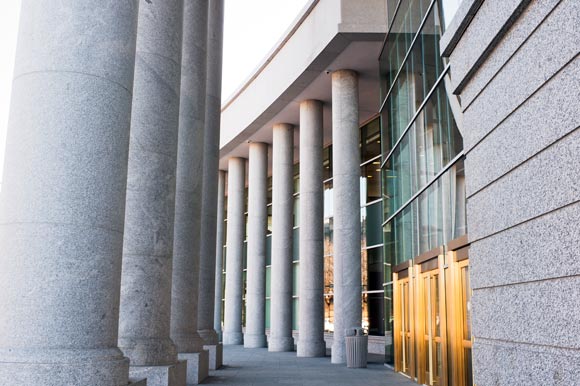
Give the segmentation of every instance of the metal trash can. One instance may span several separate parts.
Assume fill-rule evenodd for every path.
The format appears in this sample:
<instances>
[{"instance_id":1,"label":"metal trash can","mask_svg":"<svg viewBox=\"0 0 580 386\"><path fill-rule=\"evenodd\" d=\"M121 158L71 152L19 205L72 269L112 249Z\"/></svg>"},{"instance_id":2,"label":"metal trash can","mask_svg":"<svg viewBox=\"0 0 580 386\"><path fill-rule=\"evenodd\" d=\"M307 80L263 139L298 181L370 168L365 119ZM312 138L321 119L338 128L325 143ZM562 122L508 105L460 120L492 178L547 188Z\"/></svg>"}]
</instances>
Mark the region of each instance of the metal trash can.
<instances>
[{"instance_id":1,"label":"metal trash can","mask_svg":"<svg viewBox=\"0 0 580 386\"><path fill-rule=\"evenodd\" d=\"M368 335L365 334L363 328L351 328L345 330L346 357L347 367L350 368L367 368L368 341Z\"/></svg>"}]
</instances>

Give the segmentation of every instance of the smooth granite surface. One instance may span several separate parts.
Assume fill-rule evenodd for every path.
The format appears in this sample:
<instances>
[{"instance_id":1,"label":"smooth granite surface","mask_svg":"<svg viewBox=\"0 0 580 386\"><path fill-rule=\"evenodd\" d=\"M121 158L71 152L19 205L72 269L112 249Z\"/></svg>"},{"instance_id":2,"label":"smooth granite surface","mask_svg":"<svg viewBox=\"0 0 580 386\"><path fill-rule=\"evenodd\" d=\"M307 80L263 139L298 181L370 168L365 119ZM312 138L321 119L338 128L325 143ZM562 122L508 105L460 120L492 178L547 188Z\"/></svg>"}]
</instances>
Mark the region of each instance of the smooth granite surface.
<instances>
[{"instance_id":1,"label":"smooth granite surface","mask_svg":"<svg viewBox=\"0 0 580 386\"><path fill-rule=\"evenodd\" d=\"M216 251L215 283L214 300L215 305L213 326L218 336L219 341L221 341L222 331L222 325L223 281L223 268L224 246L225 242L224 238L225 234L225 194L226 172L221 169L218 173L217 207L217 218L216 241L215 247Z\"/></svg>"},{"instance_id":2,"label":"smooth granite surface","mask_svg":"<svg viewBox=\"0 0 580 386\"><path fill-rule=\"evenodd\" d=\"M300 103L300 148L301 152L300 167L300 191L299 211L300 215L299 242L299 254L300 258L299 273L299 315L300 337L297 343L297 355L301 357L311 357L324 356L326 351L324 339L324 260L323 231L323 185L319 182L323 180L323 105L321 101L315 100L307 100Z\"/></svg>"},{"instance_id":3,"label":"smooth granite surface","mask_svg":"<svg viewBox=\"0 0 580 386\"><path fill-rule=\"evenodd\" d=\"M464 148L469 150L491 131L497 127L510 114L529 98L563 67L571 60L578 55L578 42L580 38L579 16L580 12L580 2L573 0L566 0L561 2L539 27L528 38L525 43L495 77L490 81L477 98L468 108L463 106L465 112L464 121L464 126L469 128L464 138ZM458 74L453 70L454 78ZM458 56L465 53L457 53Z\"/></svg>"},{"instance_id":4,"label":"smooth granite surface","mask_svg":"<svg viewBox=\"0 0 580 386\"><path fill-rule=\"evenodd\" d=\"M155 374L156 381L148 379L150 385L169 385L168 372L177 361L176 347L170 339L171 289L176 170L181 62L181 46L183 7L183 0L172 0L164 2L148 3L142 0L139 12L136 59L127 183L119 330L119 347L130 360L132 366L139 366L137 375L131 369L131 376L135 378L150 378L142 374ZM160 369L154 368L159 365L165 365Z\"/></svg>"},{"instance_id":5,"label":"smooth granite surface","mask_svg":"<svg viewBox=\"0 0 580 386\"><path fill-rule=\"evenodd\" d=\"M266 273L266 239L268 216L267 180L268 176L268 143L253 142L249 144L248 191L247 258L246 320L244 335L244 346L248 348L266 347L265 322Z\"/></svg>"},{"instance_id":6,"label":"smooth granite surface","mask_svg":"<svg viewBox=\"0 0 580 386\"><path fill-rule=\"evenodd\" d=\"M346 328L360 327L362 317L361 302L361 243L360 220L360 152L359 148L360 138L358 115L358 75L349 69L332 72L333 175L334 179L333 185L334 221L333 247L334 253L334 324L335 337L332 349L332 363L346 363L345 349L344 332Z\"/></svg>"},{"instance_id":7,"label":"smooth granite surface","mask_svg":"<svg viewBox=\"0 0 580 386\"><path fill-rule=\"evenodd\" d=\"M64 0L56 6L50 2L26 1L22 3L18 40L0 207L0 281L2 289L0 300L0 385L45 386L79 385L96 386L126 386L128 382L128 361L117 347L122 246L130 123L138 12L138 1L104 0L100 2Z\"/></svg>"},{"instance_id":8,"label":"smooth granite surface","mask_svg":"<svg viewBox=\"0 0 580 386\"><path fill-rule=\"evenodd\" d=\"M198 331L206 345L216 345L218 341L218 335L214 328L214 315L215 303L219 306L221 302L214 303L215 285L216 251L217 206L218 194L218 171L221 101L222 54L223 36L224 0L214 0L209 2L208 19L207 58L207 75L204 138L203 176L200 241L200 266L198 300ZM211 362L212 357L210 355L210 367L217 365Z\"/></svg>"},{"instance_id":9,"label":"smooth granite surface","mask_svg":"<svg viewBox=\"0 0 580 386\"><path fill-rule=\"evenodd\" d=\"M234 157L228 160L227 203L227 250L226 269L225 298L224 315L223 344L243 344L242 324L243 256L243 244L245 236L245 217L244 213L245 203L245 179L246 159Z\"/></svg>"},{"instance_id":10,"label":"smooth granite surface","mask_svg":"<svg viewBox=\"0 0 580 386\"><path fill-rule=\"evenodd\" d=\"M292 265L293 257L292 253L293 239L293 211L294 207L293 190L293 162L294 148L293 144L294 130L293 125L281 123L273 126L272 177L272 263L271 269L272 275L271 298L270 335L267 348L271 351L294 351L294 341L292 337L292 314L293 310L292 303L293 269Z\"/></svg>"},{"instance_id":11,"label":"smooth granite surface","mask_svg":"<svg viewBox=\"0 0 580 386\"><path fill-rule=\"evenodd\" d=\"M206 59L208 2L203 0L192 0L184 2L184 15L179 129L176 181L176 196L173 250L173 266L171 312L171 337L176 345L179 353L194 353L202 351L203 341L197 331L197 312L199 281L199 247L200 229L203 146L206 88Z\"/></svg>"}]
</instances>

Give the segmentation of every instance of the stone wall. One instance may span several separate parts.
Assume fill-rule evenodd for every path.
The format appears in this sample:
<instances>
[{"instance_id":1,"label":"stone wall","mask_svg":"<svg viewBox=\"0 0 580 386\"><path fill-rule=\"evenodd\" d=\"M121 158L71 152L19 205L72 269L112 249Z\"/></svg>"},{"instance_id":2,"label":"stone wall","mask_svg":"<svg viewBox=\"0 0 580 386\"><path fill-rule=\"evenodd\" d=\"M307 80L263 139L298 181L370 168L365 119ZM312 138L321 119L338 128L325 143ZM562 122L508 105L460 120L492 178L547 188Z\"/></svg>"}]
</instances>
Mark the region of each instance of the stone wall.
<instances>
[{"instance_id":1,"label":"stone wall","mask_svg":"<svg viewBox=\"0 0 580 386\"><path fill-rule=\"evenodd\" d=\"M460 97L463 114L462 132L466 157L467 203L472 288L474 345L473 352L474 381L478 386L495 385L554 385L577 384L580 373L580 275L580 56L580 1L465 0L442 41L442 50L450 56L452 88Z\"/></svg>"}]
</instances>

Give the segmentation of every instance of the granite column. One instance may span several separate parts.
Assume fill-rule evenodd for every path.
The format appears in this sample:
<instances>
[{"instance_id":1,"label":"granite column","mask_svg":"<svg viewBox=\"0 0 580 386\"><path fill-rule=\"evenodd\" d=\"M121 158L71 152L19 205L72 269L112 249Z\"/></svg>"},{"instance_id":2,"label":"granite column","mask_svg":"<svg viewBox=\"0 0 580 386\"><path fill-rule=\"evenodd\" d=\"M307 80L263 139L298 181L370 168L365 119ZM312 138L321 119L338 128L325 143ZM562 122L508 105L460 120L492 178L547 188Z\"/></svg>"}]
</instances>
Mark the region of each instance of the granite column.
<instances>
[{"instance_id":1,"label":"granite column","mask_svg":"<svg viewBox=\"0 0 580 386\"><path fill-rule=\"evenodd\" d=\"M299 206L300 210L299 251L300 258L299 273L300 290L299 297L299 337L297 345L297 356L302 357L322 357L326 355L326 345L324 339L324 270L323 247L323 166L323 115L322 102L315 100L305 100L300 105L300 197Z\"/></svg>"},{"instance_id":2,"label":"granite column","mask_svg":"<svg viewBox=\"0 0 580 386\"><path fill-rule=\"evenodd\" d=\"M130 374L148 379L148 385L185 385L185 362L178 363L176 347L170 338L172 257L175 201L175 179L179 109L183 0L171 0L164 2L149 3L141 0L139 15L129 155L124 237L119 330L119 347L130 360Z\"/></svg>"},{"instance_id":3,"label":"granite column","mask_svg":"<svg viewBox=\"0 0 580 386\"><path fill-rule=\"evenodd\" d=\"M272 271L270 333L268 345L269 351L277 352L294 350L294 340L292 334L292 286L293 282L292 257L293 217L293 147L294 127L289 124L276 124L273 129L273 151L272 174L273 178L272 193Z\"/></svg>"},{"instance_id":4,"label":"granite column","mask_svg":"<svg viewBox=\"0 0 580 386\"><path fill-rule=\"evenodd\" d=\"M234 157L229 159L228 166L227 224L226 272L224 321L223 344L232 344L239 345L243 343L242 325L243 289L243 246L245 231L244 201L245 197L245 159Z\"/></svg>"},{"instance_id":5,"label":"granite column","mask_svg":"<svg viewBox=\"0 0 580 386\"><path fill-rule=\"evenodd\" d=\"M361 260L360 207L360 138L358 116L358 77L355 71L347 70L340 70L332 73L333 173L334 231L333 237L334 263L334 334L331 359L332 363L345 363L345 328L360 327L362 316L361 293Z\"/></svg>"},{"instance_id":6,"label":"granite column","mask_svg":"<svg viewBox=\"0 0 580 386\"><path fill-rule=\"evenodd\" d=\"M209 2L208 19L207 54L207 75L204 138L203 143L204 150L202 174L203 178L201 216L200 259L200 264L198 300L198 331L204 342L204 348L209 351L210 369L214 370L222 366L222 346L218 341L218 336L213 327L216 253L215 247L216 239L216 225L217 195L221 102L222 51L223 41L223 24L224 0L213 0Z\"/></svg>"},{"instance_id":7,"label":"granite column","mask_svg":"<svg viewBox=\"0 0 580 386\"><path fill-rule=\"evenodd\" d=\"M246 328L244 336L244 347L249 348L266 347L265 322L265 302L266 250L266 238L268 214L267 207L268 144L255 142L249 144L248 212L248 248L247 253L248 265L247 269L246 318Z\"/></svg>"},{"instance_id":8,"label":"granite column","mask_svg":"<svg viewBox=\"0 0 580 386\"><path fill-rule=\"evenodd\" d=\"M216 243L215 247L216 251L215 286L214 301L215 306L214 311L214 329L218 335L219 341L221 341L222 331L221 320L222 322L223 278L223 252L224 248L225 212L225 190L226 172L219 169L218 176L217 209Z\"/></svg>"},{"instance_id":9,"label":"granite column","mask_svg":"<svg viewBox=\"0 0 580 386\"><path fill-rule=\"evenodd\" d=\"M199 272L201 197L205 105L206 95L206 62L208 0L190 0L184 2L183 33L180 106L176 182L176 197L174 229L171 315L171 337L177 346L180 359L187 360L187 384L199 384L208 375L209 365L209 356L207 351L203 350L203 341L197 331Z\"/></svg>"},{"instance_id":10,"label":"granite column","mask_svg":"<svg viewBox=\"0 0 580 386\"><path fill-rule=\"evenodd\" d=\"M127 385L129 363L117 346L127 164L139 2L110 0L96 2L84 0L64 0L56 7L51 1L22 1L19 37L15 66L2 191L0 199L0 311L0 383L4 385L67 385L80 384L94 386Z\"/></svg>"}]
</instances>

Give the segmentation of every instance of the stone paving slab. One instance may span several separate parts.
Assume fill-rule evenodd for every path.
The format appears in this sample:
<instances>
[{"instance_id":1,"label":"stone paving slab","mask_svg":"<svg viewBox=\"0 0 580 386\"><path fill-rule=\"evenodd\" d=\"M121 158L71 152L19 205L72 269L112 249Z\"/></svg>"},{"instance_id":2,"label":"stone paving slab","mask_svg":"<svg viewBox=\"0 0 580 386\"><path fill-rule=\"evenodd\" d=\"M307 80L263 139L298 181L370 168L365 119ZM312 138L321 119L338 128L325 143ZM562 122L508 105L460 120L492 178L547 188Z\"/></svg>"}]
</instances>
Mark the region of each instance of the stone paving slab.
<instances>
[{"instance_id":1,"label":"stone paving slab","mask_svg":"<svg viewBox=\"0 0 580 386\"><path fill-rule=\"evenodd\" d=\"M253 386L276 385L301 386L355 385L368 386L411 386L416 384L403 376L394 372L380 363L370 363L367 369L349 369L342 365L335 365L330 363L330 357L320 358L297 358L295 352L271 353L264 348L256 349L245 349L241 346L228 345L224 347L224 366L219 370L209 372L211 376L202 383L229 386Z\"/></svg>"}]
</instances>

